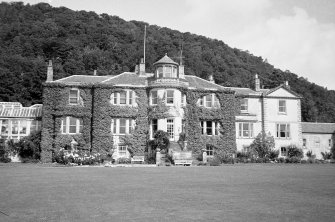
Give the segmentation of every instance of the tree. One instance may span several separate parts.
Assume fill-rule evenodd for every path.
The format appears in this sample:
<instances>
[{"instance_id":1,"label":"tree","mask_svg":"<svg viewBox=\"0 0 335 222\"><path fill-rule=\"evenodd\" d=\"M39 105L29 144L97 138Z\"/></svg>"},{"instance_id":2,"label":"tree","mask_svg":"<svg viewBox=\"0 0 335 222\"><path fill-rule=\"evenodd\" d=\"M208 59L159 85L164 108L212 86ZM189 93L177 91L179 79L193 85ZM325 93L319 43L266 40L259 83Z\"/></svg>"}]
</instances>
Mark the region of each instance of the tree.
<instances>
[{"instance_id":1,"label":"tree","mask_svg":"<svg viewBox=\"0 0 335 222\"><path fill-rule=\"evenodd\" d=\"M156 150L158 148L162 151L166 151L167 153L168 149L167 151L170 142L169 139L169 134L166 132L162 130L158 130L154 135L154 139L150 141L150 144L153 150Z\"/></svg>"},{"instance_id":2,"label":"tree","mask_svg":"<svg viewBox=\"0 0 335 222\"><path fill-rule=\"evenodd\" d=\"M261 158L268 157L271 151L274 149L275 145L274 138L270 133L266 134L262 132L257 135L257 136L250 146L251 150L254 151L257 156Z\"/></svg>"}]
</instances>

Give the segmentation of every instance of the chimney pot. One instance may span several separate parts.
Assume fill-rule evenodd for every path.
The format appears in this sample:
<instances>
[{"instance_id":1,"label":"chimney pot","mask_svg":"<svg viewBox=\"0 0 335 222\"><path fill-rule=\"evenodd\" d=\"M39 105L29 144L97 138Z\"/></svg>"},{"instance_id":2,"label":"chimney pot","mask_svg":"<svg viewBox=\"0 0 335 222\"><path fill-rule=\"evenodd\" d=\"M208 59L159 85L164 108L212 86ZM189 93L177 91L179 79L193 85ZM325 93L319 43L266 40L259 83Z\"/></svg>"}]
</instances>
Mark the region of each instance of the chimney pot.
<instances>
[{"instance_id":1,"label":"chimney pot","mask_svg":"<svg viewBox=\"0 0 335 222\"><path fill-rule=\"evenodd\" d=\"M94 76L98 75L97 74L97 70L95 69L93 73Z\"/></svg>"}]
</instances>

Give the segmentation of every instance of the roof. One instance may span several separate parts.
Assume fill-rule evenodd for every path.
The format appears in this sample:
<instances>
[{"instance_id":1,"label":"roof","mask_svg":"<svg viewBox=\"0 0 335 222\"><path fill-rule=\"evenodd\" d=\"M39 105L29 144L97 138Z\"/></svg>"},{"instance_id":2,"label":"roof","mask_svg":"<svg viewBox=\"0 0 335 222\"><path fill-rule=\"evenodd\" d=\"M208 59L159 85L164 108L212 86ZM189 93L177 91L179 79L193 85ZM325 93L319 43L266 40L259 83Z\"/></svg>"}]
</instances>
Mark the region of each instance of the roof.
<instances>
[{"instance_id":1,"label":"roof","mask_svg":"<svg viewBox=\"0 0 335 222\"><path fill-rule=\"evenodd\" d=\"M253 90L249 88L245 88L231 87L225 87L228 88L236 92L236 95L259 95L260 97L261 93Z\"/></svg>"},{"instance_id":2,"label":"roof","mask_svg":"<svg viewBox=\"0 0 335 222\"><path fill-rule=\"evenodd\" d=\"M83 75L74 75L67 77L54 81L55 82L67 83L72 84L89 83L98 83L108 79L114 76L108 75L110 76L101 76Z\"/></svg>"},{"instance_id":3,"label":"roof","mask_svg":"<svg viewBox=\"0 0 335 222\"><path fill-rule=\"evenodd\" d=\"M154 63L154 65L161 64L169 64L178 65L178 63L174 62L171 58L167 56L167 54L165 54L165 56L158 61Z\"/></svg>"},{"instance_id":4,"label":"roof","mask_svg":"<svg viewBox=\"0 0 335 222\"><path fill-rule=\"evenodd\" d=\"M264 91L264 94L265 96L270 94L276 91L281 88L285 89L286 90L290 93L299 98L302 98L302 96L295 92L290 89L289 86L285 86L285 84L282 84L274 88L267 91Z\"/></svg>"},{"instance_id":5,"label":"roof","mask_svg":"<svg viewBox=\"0 0 335 222\"><path fill-rule=\"evenodd\" d=\"M335 132L335 123L316 123L306 122L302 122L302 132L305 133L311 133L328 134L334 134Z\"/></svg>"},{"instance_id":6,"label":"roof","mask_svg":"<svg viewBox=\"0 0 335 222\"><path fill-rule=\"evenodd\" d=\"M196 76L190 75L185 75L185 78L189 84L190 89L191 88L200 89L209 89L220 90L227 89L227 88L214 83L208 81Z\"/></svg>"},{"instance_id":7,"label":"roof","mask_svg":"<svg viewBox=\"0 0 335 222\"><path fill-rule=\"evenodd\" d=\"M21 118L25 117L28 118L34 118L41 117L42 115L42 104L36 104L32 106L28 107L22 107L22 104L14 102L10 102L4 103L6 102L0 102L0 118Z\"/></svg>"},{"instance_id":8,"label":"roof","mask_svg":"<svg viewBox=\"0 0 335 222\"><path fill-rule=\"evenodd\" d=\"M114 85L122 85L139 86L146 86L147 84L147 76L141 77L135 73L131 72L126 72L124 73L123 73L108 79L100 83Z\"/></svg>"}]
</instances>

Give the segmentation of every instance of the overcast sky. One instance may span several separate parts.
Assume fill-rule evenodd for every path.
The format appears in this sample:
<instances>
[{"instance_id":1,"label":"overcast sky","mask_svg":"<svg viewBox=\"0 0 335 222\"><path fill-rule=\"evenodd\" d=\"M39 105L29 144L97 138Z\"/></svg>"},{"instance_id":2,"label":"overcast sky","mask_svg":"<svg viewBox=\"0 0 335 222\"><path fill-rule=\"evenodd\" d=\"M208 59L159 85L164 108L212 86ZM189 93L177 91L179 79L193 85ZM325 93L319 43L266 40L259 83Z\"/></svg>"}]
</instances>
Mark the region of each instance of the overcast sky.
<instances>
[{"instance_id":1,"label":"overcast sky","mask_svg":"<svg viewBox=\"0 0 335 222\"><path fill-rule=\"evenodd\" d=\"M81 10L94 11L100 14L105 13L118 16L126 20L137 20L181 31L194 33L221 40L230 46L245 50L257 56L261 56L277 68L288 70L306 78L310 81L326 87L335 90L335 0L329 0L209 0L50 0L46 2L54 6L64 6L74 10ZM23 2L33 4L41 2L37 0L23 0Z\"/></svg>"}]
</instances>

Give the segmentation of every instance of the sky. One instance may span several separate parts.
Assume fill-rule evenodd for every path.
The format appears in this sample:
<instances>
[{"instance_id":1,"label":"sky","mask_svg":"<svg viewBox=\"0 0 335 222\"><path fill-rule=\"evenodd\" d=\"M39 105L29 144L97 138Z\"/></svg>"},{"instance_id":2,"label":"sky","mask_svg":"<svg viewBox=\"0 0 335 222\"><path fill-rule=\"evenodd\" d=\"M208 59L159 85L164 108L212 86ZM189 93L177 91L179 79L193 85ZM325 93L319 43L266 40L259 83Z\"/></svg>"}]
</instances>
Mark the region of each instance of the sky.
<instances>
[{"instance_id":1,"label":"sky","mask_svg":"<svg viewBox=\"0 0 335 222\"><path fill-rule=\"evenodd\" d=\"M335 90L335 0L329 0L209 0L49 0L44 1L56 7L63 6L75 10L93 11L99 14L105 13L118 16L128 21L132 20L143 21L150 24L205 36L223 41L230 46L243 50L267 60L271 65L284 71L288 70L319 85ZM20 0L26 3L35 4L42 1L38 0Z\"/></svg>"}]
</instances>

